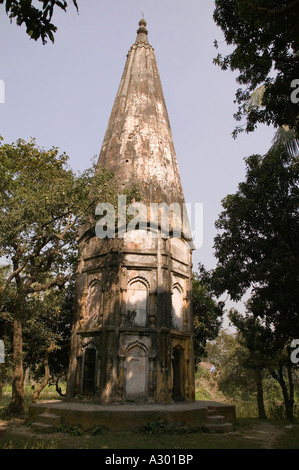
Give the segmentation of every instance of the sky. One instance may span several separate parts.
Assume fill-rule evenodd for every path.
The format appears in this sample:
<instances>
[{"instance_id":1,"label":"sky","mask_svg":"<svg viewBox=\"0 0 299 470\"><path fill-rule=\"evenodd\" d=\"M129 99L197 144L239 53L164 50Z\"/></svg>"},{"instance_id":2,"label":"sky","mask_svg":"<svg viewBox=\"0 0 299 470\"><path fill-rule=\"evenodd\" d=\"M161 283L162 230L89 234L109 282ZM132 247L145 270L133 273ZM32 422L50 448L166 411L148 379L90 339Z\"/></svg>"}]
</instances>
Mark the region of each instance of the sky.
<instances>
[{"instance_id":1,"label":"sky","mask_svg":"<svg viewBox=\"0 0 299 470\"><path fill-rule=\"evenodd\" d=\"M222 209L221 202L226 195L235 193L240 182L244 181L246 170L244 159L253 154L264 154L269 148L274 135L274 129L261 124L253 134L242 133L237 139L233 140L232 133L237 124L233 117L238 107L234 103L235 93L238 87L236 80L237 73L222 70L212 63L218 52L224 54L229 50L224 41L222 32L213 21L214 0L78 0L79 15L70 0L67 12L56 10L52 21L58 28L53 45L50 41L45 45L31 40L27 34L24 25L20 27L10 21L5 12L4 5L0 5L0 78L5 86L5 102L0 104L0 131L5 143L15 142L19 138L26 140L34 137L38 146L48 149L54 146L69 156L69 165L77 172L90 167L92 157L99 155L104 136L129 49L135 41L139 21L143 15L147 23L149 42L154 47L170 121L186 203L201 203L203 208L203 243L193 254L193 270L197 271L198 262L203 263L208 270L216 266L212 241L217 233L214 225ZM218 51L214 47L215 38L219 43Z\"/></svg>"}]
</instances>

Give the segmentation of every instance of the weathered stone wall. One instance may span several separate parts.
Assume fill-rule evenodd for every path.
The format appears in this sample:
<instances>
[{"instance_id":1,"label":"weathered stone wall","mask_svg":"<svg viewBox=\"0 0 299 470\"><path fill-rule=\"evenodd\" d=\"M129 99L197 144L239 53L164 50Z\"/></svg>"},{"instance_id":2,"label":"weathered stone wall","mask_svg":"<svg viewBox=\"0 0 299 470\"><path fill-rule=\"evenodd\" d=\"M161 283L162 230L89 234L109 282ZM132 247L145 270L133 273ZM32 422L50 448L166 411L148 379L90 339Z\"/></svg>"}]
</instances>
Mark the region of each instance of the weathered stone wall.
<instances>
[{"instance_id":1,"label":"weathered stone wall","mask_svg":"<svg viewBox=\"0 0 299 470\"><path fill-rule=\"evenodd\" d=\"M78 291L78 313L77 326L73 334L76 344L76 353L78 366L76 387L71 394L90 392L84 389L84 378L86 349L95 348L94 395L103 403L122 401L171 402L173 385L173 351L178 347L184 356L180 365L182 397L192 401L194 393L193 387L192 322L190 291L191 281L190 259L191 253L185 242L181 240L164 240L160 238L153 239L146 249L139 243L140 234L136 232L136 239L132 232L129 238L122 241L122 248L120 248L120 241L116 239L117 251L115 257L111 255L113 240L92 240L84 244L84 258L80 264L77 287ZM96 251L99 243L107 246ZM183 263L179 263L181 258L185 259ZM182 245L178 251L179 241ZM95 256L95 252L103 255Z\"/></svg>"}]
</instances>

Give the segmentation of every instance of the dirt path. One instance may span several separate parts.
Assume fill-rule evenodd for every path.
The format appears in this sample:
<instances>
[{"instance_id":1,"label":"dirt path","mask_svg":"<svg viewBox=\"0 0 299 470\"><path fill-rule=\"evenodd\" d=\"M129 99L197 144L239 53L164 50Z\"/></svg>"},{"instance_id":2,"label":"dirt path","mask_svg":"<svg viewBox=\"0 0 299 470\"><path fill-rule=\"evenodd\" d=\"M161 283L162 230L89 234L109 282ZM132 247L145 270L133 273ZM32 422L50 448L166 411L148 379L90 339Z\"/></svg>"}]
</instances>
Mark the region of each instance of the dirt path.
<instances>
[{"instance_id":1,"label":"dirt path","mask_svg":"<svg viewBox=\"0 0 299 470\"><path fill-rule=\"evenodd\" d=\"M276 442L279 437L283 435L286 431L286 427L279 427L273 424L265 422L259 422L249 427L249 428L242 432L242 435L244 439L253 441L258 442L262 449L276 449Z\"/></svg>"}]
</instances>

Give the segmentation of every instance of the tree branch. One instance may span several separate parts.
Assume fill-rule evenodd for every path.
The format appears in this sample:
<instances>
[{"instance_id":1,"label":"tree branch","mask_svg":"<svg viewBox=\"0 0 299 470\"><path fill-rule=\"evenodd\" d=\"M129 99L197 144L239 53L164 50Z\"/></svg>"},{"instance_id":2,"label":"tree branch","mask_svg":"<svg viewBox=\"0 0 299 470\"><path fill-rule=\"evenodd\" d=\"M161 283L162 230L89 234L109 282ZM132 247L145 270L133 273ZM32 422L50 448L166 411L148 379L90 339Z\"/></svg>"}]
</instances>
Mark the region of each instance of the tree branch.
<instances>
[{"instance_id":1,"label":"tree branch","mask_svg":"<svg viewBox=\"0 0 299 470\"><path fill-rule=\"evenodd\" d=\"M4 291L8 285L9 285L12 280L18 276L25 267L27 265L28 261L27 259L23 264L13 271L13 273L12 273L1 287L0 289L0 293L4 292Z\"/></svg>"},{"instance_id":2,"label":"tree branch","mask_svg":"<svg viewBox=\"0 0 299 470\"><path fill-rule=\"evenodd\" d=\"M57 277L57 278L42 284L32 287L27 288L27 292L30 293L34 293L49 289L53 287L63 287L66 282L71 279L71 275L67 275L62 277Z\"/></svg>"},{"instance_id":3,"label":"tree branch","mask_svg":"<svg viewBox=\"0 0 299 470\"><path fill-rule=\"evenodd\" d=\"M250 6L255 12L265 13L272 16L277 15L279 15L285 12L287 12L293 9L297 6L299 7L299 0L295 0L294 2L289 5L282 8L278 10L271 10L267 8L263 7L256 7L255 5L251 4Z\"/></svg>"},{"instance_id":4,"label":"tree branch","mask_svg":"<svg viewBox=\"0 0 299 470\"><path fill-rule=\"evenodd\" d=\"M71 224L70 222L72 213L69 213L67 224L62 233L63 234L55 234L56 237L61 240L64 240L64 238L68 230L76 223L77 219L77 217L76 216Z\"/></svg>"},{"instance_id":5,"label":"tree branch","mask_svg":"<svg viewBox=\"0 0 299 470\"><path fill-rule=\"evenodd\" d=\"M40 394L44 388L45 388L49 381L50 377L49 358L49 354L50 356L51 352L58 348L55 344L55 343L52 342L45 352L44 364L45 374L43 381L39 385L35 391L33 395L33 403L37 402L38 399Z\"/></svg>"}]
</instances>

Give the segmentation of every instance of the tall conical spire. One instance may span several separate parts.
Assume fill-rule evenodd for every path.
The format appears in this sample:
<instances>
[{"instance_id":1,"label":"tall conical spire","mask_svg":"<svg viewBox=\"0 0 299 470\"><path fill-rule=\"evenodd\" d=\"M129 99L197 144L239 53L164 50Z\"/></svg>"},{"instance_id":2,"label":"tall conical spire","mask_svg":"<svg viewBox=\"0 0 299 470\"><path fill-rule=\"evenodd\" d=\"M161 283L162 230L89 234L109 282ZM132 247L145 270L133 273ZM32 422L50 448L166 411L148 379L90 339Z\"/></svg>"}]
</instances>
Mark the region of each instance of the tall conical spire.
<instances>
[{"instance_id":1,"label":"tall conical spire","mask_svg":"<svg viewBox=\"0 0 299 470\"><path fill-rule=\"evenodd\" d=\"M168 116L153 47L149 44L145 20L141 18L136 40L129 52L104 139L98 162L98 171L103 167L114 173L119 186L119 196L126 190L136 186L141 194L141 202L149 211L145 224L132 225L130 220L126 227L109 234L104 230L101 234L97 229L98 221L95 226L83 228L79 241L80 257L78 264L76 290L77 301L73 327L67 397L86 395L104 404L126 402L168 404L176 400L193 402L195 398L194 379L194 355L191 302L192 280L192 250L184 235L178 234L182 205L184 200ZM161 215L160 220L151 212L153 202L157 204Z\"/></svg>"},{"instance_id":2,"label":"tall conical spire","mask_svg":"<svg viewBox=\"0 0 299 470\"><path fill-rule=\"evenodd\" d=\"M144 203L159 203L164 202L168 204L175 202L182 204L184 200L170 125L154 50L148 41L148 32L146 28L146 21L142 18L139 23L136 40L128 52L127 59L104 139L98 162L98 168L107 167L121 183L121 190L134 186L140 189Z\"/></svg>"}]
</instances>

